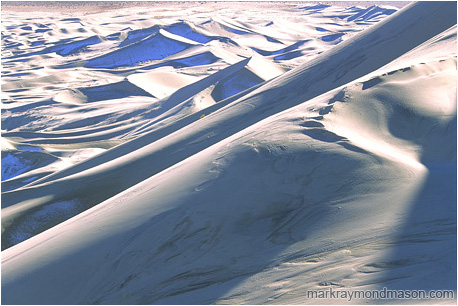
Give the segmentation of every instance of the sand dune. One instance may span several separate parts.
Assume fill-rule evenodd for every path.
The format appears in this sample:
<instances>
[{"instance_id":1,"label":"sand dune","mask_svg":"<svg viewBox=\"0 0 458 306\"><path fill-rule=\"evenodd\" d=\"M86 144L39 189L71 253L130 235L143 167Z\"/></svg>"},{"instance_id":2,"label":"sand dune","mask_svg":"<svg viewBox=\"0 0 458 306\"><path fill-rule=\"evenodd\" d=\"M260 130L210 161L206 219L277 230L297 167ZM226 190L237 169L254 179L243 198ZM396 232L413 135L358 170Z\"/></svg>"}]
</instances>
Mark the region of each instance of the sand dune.
<instances>
[{"instance_id":1,"label":"sand dune","mask_svg":"<svg viewBox=\"0 0 458 306\"><path fill-rule=\"evenodd\" d=\"M400 9L390 5L280 4L207 3L197 6L184 3L167 7L145 4L103 11L88 4L80 6L93 14L67 13L64 4L58 17L52 12L23 12L28 6L6 6L2 19L2 303L8 304L262 304L347 303L336 299L308 299L308 290L403 289L456 290L456 2L419 2ZM441 302L456 302L455 296ZM375 302L362 299L350 303Z\"/></svg>"}]
</instances>

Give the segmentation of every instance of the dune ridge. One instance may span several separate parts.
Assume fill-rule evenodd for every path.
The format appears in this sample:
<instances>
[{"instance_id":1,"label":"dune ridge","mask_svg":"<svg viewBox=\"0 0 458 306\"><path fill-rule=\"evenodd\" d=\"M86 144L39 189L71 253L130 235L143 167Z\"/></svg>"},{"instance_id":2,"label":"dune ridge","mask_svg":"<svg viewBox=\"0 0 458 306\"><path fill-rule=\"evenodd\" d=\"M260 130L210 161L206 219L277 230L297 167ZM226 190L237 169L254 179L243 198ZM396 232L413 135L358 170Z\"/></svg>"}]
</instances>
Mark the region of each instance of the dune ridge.
<instances>
[{"instance_id":1,"label":"dune ridge","mask_svg":"<svg viewBox=\"0 0 458 306\"><path fill-rule=\"evenodd\" d=\"M231 21L225 17L196 17L199 22L177 21L175 15L181 16L182 12L172 5L168 16L158 20L159 24L145 26L147 18L134 19L127 14L100 14L114 23L105 22L102 27L93 28L100 20L91 16L85 18L65 17L58 21L60 33L51 35L56 30L44 22L38 22L30 26L19 25L19 29L31 32L29 45L42 51L11 51L14 55L4 57L4 83L2 89L6 96L2 138L25 147L35 146L42 149L57 161L45 167L28 167L30 157L39 153L17 151L15 155L22 155L10 169L11 176L15 176L13 170L19 167L30 170L5 182L2 208L17 206L4 210L3 231L11 223L8 210L21 211L20 206L28 207L21 215L53 201L74 200L83 194L96 199L87 199L81 209L86 209L151 175L153 171L125 180L118 173L110 184L112 192L102 196L96 192L65 192L66 188L57 188L61 193L49 192L49 187L39 188L38 194L30 195L30 187L62 177L69 166L69 173L76 173L88 168L81 161L125 143L130 143L124 149L107 151L107 158L97 157L94 161L88 160L90 167L96 166L100 161L109 161L133 151L147 143L157 140L232 102L245 90L252 91L263 82L276 77L297 65L296 61L306 61L308 52L313 56L332 45L322 44L323 24L318 30L311 26L310 15L319 22L329 14L358 14L366 9L354 7L349 9L329 6L318 8L291 6L295 22L303 22L305 30L291 31L291 25L282 17L277 20L284 26L268 31L257 24L269 24L270 19L231 22L224 27L221 23ZM44 66L38 78L33 78L35 68L31 67L29 75L9 77L8 65L33 65L35 56ZM268 44L274 45L275 55L295 53L282 60L262 56L256 52ZM351 27L351 33L367 27L342 19L342 23L331 25L343 33ZM104 61L117 69L86 69L96 61ZM304 52L301 44L293 41L312 41L310 34L317 42ZM383 13L371 19L373 23L392 13L392 9L381 9ZM173 55L175 46L186 42L189 47ZM168 88L152 82L162 77L167 77ZM246 29L241 35L227 30L231 26ZM205 12L212 9L213 5L187 9ZM68 87L67 78L77 79L81 85ZM165 59L151 58L151 53L141 50L154 50L154 54L161 54ZM13 32L3 38L6 43L16 37ZM36 44L34 36L43 36L43 44ZM111 27L117 30L103 34L99 30ZM118 59L128 61L121 63L112 62L114 53ZM5 237L2 248L12 245ZM25 236L37 233L46 228L41 227ZM133 10L141 18L146 12ZM251 33L248 40L242 40L246 33ZM23 49L23 43L18 42L16 48ZM59 70L59 74L51 74L54 68ZM119 19L131 25L127 28ZM302 12L306 12L306 17L301 17ZM2 155L10 158L6 151ZM13 102L8 102L8 94ZM21 94L26 89L27 95Z\"/></svg>"}]
</instances>

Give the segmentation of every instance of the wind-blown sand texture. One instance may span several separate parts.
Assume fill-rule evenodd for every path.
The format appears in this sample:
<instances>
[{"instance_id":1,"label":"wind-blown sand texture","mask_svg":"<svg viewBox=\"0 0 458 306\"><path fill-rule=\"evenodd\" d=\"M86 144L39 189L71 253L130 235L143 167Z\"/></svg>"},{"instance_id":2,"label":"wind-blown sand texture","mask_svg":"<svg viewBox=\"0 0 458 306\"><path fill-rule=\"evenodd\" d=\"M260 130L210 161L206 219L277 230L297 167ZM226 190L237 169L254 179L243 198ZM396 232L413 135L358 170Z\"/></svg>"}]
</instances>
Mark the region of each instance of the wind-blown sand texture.
<instances>
[{"instance_id":1,"label":"wind-blown sand texture","mask_svg":"<svg viewBox=\"0 0 458 306\"><path fill-rule=\"evenodd\" d=\"M2 3L2 304L289 304L346 303L342 300L308 300L307 290L392 289L456 290L456 2L419 2L403 7L369 3L250 3L246 2L114 3L111 7L92 2L86 3Z\"/></svg>"}]
</instances>

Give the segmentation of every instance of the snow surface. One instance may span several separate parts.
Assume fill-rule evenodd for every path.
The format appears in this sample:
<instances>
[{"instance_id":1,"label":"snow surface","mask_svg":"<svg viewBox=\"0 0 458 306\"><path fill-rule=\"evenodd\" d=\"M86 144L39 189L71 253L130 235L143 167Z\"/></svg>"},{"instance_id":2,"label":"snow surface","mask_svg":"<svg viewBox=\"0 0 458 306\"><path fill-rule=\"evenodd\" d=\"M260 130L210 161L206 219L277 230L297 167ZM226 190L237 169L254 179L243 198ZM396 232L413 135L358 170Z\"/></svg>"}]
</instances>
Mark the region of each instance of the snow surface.
<instances>
[{"instance_id":1,"label":"snow surface","mask_svg":"<svg viewBox=\"0 0 458 306\"><path fill-rule=\"evenodd\" d=\"M1 173L2 181L7 180L24 172L28 170L29 166L25 163L24 163L20 157L17 157L11 154L7 154L1 159L2 167L2 175Z\"/></svg>"},{"instance_id":2,"label":"snow surface","mask_svg":"<svg viewBox=\"0 0 458 306\"><path fill-rule=\"evenodd\" d=\"M2 21L2 304L339 304L350 302L337 299L307 299L308 290L351 290L372 289L453 290L455 297L434 302L456 304L456 209L457 199L456 128L456 2L418 2L399 10L389 5L317 3L205 3L198 6L175 2L166 7L159 5L106 7L87 4L68 9L63 2L44 13L30 4L4 6ZM431 303L431 300L356 300L349 303Z\"/></svg>"}]
</instances>

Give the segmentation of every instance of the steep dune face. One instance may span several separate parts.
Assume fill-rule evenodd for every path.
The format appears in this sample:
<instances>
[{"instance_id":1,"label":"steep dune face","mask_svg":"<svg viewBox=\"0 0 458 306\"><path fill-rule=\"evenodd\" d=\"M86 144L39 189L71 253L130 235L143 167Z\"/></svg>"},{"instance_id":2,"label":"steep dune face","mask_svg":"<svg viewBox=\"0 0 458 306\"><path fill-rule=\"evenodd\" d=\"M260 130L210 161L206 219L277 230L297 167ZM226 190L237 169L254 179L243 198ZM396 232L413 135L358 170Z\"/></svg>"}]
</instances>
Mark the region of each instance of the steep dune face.
<instances>
[{"instance_id":1,"label":"steep dune face","mask_svg":"<svg viewBox=\"0 0 458 306\"><path fill-rule=\"evenodd\" d=\"M411 165L430 164L438 161L445 162L453 162L456 156L456 139L443 137L443 133L452 133L456 128L456 83L454 79L456 75L456 58L449 58L435 62L416 65L391 72L371 79L362 83L358 83L346 88L344 100L351 100L348 105L344 102L333 106L332 113L326 116L327 129L347 138L353 143L376 154L393 158Z\"/></svg>"},{"instance_id":2,"label":"steep dune face","mask_svg":"<svg viewBox=\"0 0 458 306\"><path fill-rule=\"evenodd\" d=\"M309 290L382 289L456 289L456 3L451 2L415 3L284 74L281 59L273 59L273 45L292 38L281 31L273 32L263 47L272 51L245 59L224 50L212 51L213 42L221 43L224 34L240 47L243 36L263 32L259 23L221 17L199 24L173 23L160 29L207 46L186 51L186 59L202 49L232 64L210 75L195 72L161 84L159 72L172 73L155 63L146 63L145 70L132 74L132 68L124 68L128 79L114 81L125 84L112 100L88 102L91 87L80 87L71 99L65 95L59 103L87 105L102 117L108 109L93 104L106 103L120 117L139 111L132 121L114 120L106 130L102 125L43 133L16 131L5 132L8 150L21 150L20 140L35 139L33 148L57 150L53 139L66 140L65 146L80 145L85 136L92 142L112 141L97 155L57 171L39 176L18 189L12 180L5 181L12 190L2 193L2 268L2 302L16 304L42 303L77 304L177 304L343 303L341 300L309 300ZM308 15L334 17L362 25L394 12L378 7L346 9L316 5L299 8ZM127 41L121 49L156 38L153 28L112 37ZM127 89L136 94L127 96L139 108L132 110L119 106ZM275 20L264 26L282 28ZM159 64L177 59L172 56Z\"/></svg>"}]
</instances>

